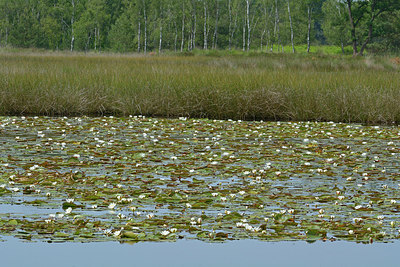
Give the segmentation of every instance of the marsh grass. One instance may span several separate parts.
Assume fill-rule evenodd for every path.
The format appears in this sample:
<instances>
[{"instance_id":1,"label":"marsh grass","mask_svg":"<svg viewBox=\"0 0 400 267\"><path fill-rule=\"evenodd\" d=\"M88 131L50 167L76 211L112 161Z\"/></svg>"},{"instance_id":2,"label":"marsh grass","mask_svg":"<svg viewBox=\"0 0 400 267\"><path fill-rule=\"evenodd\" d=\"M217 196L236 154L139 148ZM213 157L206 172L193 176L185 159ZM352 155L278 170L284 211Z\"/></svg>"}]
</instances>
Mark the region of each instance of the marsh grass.
<instances>
[{"instance_id":1,"label":"marsh grass","mask_svg":"<svg viewBox=\"0 0 400 267\"><path fill-rule=\"evenodd\" d=\"M28 53L2 52L0 56L0 115L46 115L50 116L97 115L140 115L170 117L186 116L191 117L205 117L219 119L306 120L375 123L385 124L400 123L400 65L388 57L351 58L344 56L273 54L256 54L247 56L223 55L205 55L183 56L175 55L153 56L106 54Z\"/></svg>"}]
</instances>

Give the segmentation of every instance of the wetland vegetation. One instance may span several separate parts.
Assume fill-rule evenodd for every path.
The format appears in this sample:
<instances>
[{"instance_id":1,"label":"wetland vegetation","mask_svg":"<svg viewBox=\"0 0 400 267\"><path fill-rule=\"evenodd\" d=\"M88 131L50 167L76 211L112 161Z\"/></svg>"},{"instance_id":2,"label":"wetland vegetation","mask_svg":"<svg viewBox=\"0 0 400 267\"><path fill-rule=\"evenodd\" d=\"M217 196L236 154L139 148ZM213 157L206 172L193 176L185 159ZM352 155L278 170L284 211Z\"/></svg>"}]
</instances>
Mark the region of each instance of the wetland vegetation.
<instances>
[{"instance_id":1,"label":"wetland vegetation","mask_svg":"<svg viewBox=\"0 0 400 267\"><path fill-rule=\"evenodd\" d=\"M51 116L112 115L116 116L139 115L158 117L184 117L198 118L248 120L318 121L353 122L372 124L398 124L400 120L400 99L399 58L377 57L353 58L344 56L265 54L256 53L238 56L215 52L210 55L183 56L179 55L149 56L135 55L99 54L25 53L3 52L0 56L0 115L40 115Z\"/></svg>"},{"instance_id":2,"label":"wetland vegetation","mask_svg":"<svg viewBox=\"0 0 400 267\"><path fill-rule=\"evenodd\" d=\"M390 241L400 238L399 164L400 129L393 126L372 126L327 122L277 122L195 119L158 119L139 116L120 117L4 117L0 118L0 234L13 236L26 240L44 240L50 242L78 241L82 242L118 240L124 242L153 241L173 241L177 239L198 239L211 242L241 239L255 239L268 241L291 240L344 240L361 242Z\"/></svg>"}]
</instances>

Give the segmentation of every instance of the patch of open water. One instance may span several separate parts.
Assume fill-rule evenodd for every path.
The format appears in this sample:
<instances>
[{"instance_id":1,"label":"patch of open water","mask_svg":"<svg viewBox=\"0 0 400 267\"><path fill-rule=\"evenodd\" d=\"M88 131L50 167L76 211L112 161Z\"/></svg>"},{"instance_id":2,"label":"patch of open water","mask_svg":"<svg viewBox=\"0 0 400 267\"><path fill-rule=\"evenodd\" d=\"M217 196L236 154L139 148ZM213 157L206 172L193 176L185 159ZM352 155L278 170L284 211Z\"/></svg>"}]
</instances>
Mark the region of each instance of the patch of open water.
<instances>
[{"instance_id":1,"label":"patch of open water","mask_svg":"<svg viewBox=\"0 0 400 267\"><path fill-rule=\"evenodd\" d=\"M43 242L29 243L20 241L14 238L7 237L5 242L0 242L0 257L2 266L57 266L61 267L82 266L175 266L261 266L377 266L381 265L388 266L398 266L398 259L396 255L400 248L400 242L389 243L359 244L351 242L318 242L310 244L306 242L262 242L254 240L244 240L221 243L209 243L193 240L182 240L175 242L171 242L124 244L113 242L77 243L68 243L50 244Z\"/></svg>"}]
</instances>

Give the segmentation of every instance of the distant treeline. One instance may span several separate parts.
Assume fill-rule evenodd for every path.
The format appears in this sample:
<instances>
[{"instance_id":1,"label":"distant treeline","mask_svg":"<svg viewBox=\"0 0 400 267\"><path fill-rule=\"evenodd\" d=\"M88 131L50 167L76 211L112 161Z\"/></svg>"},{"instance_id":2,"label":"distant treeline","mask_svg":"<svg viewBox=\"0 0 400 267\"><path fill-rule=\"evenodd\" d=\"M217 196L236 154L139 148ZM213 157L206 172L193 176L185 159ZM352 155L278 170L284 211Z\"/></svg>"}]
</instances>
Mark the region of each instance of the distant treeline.
<instances>
[{"instance_id":1,"label":"distant treeline","mask_svg":"<svg viewBox=\"0 0 400 267\"><path fill-rule=\"evenodd\" d=\"M42 48L55 50L100 51L104 50L125 52L174 51L190 51L194 49L240 49L245 51L257 49L264 51L282 51L285 46L290 46L294 53L296 45L320 45L329 44L344 47L351 44L354 54L363 54L365 48L372 52L391 52L400 50L400 0L367 0L363 1L351 0L11 0L0 0L0 42L2 46Z\"/></svg>"}]
</instances>

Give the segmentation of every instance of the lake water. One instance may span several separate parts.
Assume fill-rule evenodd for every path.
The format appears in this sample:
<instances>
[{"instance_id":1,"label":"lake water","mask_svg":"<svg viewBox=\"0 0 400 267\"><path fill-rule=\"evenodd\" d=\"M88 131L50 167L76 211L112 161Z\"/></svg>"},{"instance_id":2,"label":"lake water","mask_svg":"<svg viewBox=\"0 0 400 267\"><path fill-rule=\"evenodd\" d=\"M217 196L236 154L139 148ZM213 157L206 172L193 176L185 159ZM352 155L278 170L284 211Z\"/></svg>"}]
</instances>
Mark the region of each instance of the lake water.
<instances>
[{"instance_id":1,"label":"lake water","mask_svg":"<svg viewBox=\"0 0 400 267\"><path fill-rule=\"evenodd\" d=\"M0 243L0 250L1 266L87 266L191 266L325 266L398 266L398 258L397 254L400 249L400 242L390 243L377 243L370 245L360 244L349 242L318 242L310 244L306 242L263 242L252 240L243 240L217 244L184 240L171 243L152 243L122 244L114 242L88 243L70 243L50 244L42 242L34 243L25 243L9 237L6 242Z\"/></svg>"}]
</instances>

